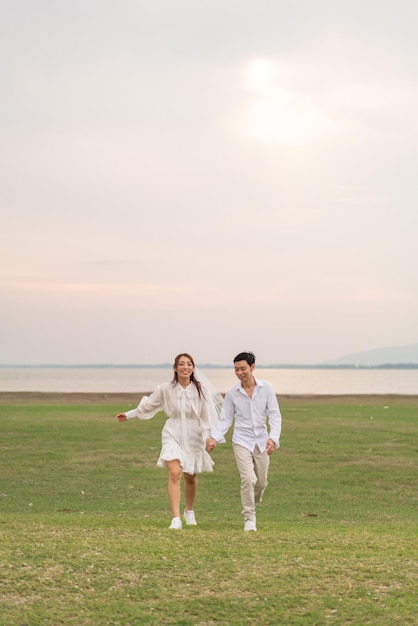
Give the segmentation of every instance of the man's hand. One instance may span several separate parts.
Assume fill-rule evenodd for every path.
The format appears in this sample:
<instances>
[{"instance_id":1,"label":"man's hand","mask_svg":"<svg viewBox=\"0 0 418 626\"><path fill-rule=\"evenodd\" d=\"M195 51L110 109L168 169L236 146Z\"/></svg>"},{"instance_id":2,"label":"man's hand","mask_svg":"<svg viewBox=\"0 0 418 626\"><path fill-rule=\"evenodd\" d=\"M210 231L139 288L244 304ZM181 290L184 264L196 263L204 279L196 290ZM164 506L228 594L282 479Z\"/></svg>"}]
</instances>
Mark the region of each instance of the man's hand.
<instances>
[{"instance_id":1,"label":"man's hand","mask_svg":"<svg viewBox=\"0 0 418 626\"><path fill-rule=\"evenodd\" d=\"M127 417L126 417L125 413L121 413L116 416L116 417L119 422L122 422L127 421Z\"/></svg>"},{"instance_id":2,"label":"man's hand","mask_svg":"<svg viewBox=\"0 0 418 626\"><path fill-rule=\"evenodd\" d=\"M206 441L206 449L208 452L212 452L216 446L217 445L217 441L213 438L207 438Z\"/></svg>"},{"instance_id":3,"label":"man's hand","mask_svg":"<svg viewBox=\"0 0 418 626\"><path fill-rule=\"evenodd\" d=\"M266 446L266 450L268 455L270 455L275 449L275 444L273 440L269 438L267 441Z\"/></svg>"}]
</instances>

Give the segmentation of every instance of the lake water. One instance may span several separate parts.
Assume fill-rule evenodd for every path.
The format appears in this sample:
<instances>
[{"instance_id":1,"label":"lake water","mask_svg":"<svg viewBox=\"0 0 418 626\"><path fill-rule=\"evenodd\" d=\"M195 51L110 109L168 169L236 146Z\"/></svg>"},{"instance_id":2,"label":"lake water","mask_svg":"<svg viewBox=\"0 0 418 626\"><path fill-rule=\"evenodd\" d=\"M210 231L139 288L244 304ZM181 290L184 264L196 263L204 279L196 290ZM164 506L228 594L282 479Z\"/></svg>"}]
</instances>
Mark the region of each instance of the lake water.
<instances>
[{"instance_id":1,"label":"lake water","mask_svg":"<svg viewBox=\"0 0 418 626\"><path fill-rule=\"evenodd\" d=\"M15 392L55 392L138 393L151 391L159 384L171 380L173 371L168 368L64 368L0 368L0 391ZM350 394L389 394L418 395L418 370L396 369L355 369L351 370L331 369L302 369L256 368L255 372L257 377L270 381L278 395L321 394L339 395ZM232 368L202 369L219 391L223 392L237 381Z\"/></svg>"}]
</instances>

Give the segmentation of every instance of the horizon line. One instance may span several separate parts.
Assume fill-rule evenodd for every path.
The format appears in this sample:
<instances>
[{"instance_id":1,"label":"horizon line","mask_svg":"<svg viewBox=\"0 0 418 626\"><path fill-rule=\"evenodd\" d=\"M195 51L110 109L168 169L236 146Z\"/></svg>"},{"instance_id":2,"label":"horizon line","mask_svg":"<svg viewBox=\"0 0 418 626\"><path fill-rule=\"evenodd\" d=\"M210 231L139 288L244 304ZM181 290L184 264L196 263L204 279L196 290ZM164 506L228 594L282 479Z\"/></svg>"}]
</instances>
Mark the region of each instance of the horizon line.
<instances>
[{"instance_id":1,"label":"horizon line","mask_svg":"<svg viewBox=\"0 0 418 626\"><path fill-rule=\"evenodd\" d=\"M147 364L143 363L68 363L36 363L29 364L25 363L7 364L0 364L1 369L25 368L30 369L110 369L172 369L172 363ZM285 363L279 364L256 364L257 369L409 369L418 369L418 363L410 362L409 363L401 362L394 363L386 362L387 363L375 364L347 363L343 364L329 363L303 364L304 363L290 364ZM197 366L202 369L228 369L233 368L231 364L222 364L204 363Z\"/></svg>"}]
</instances>

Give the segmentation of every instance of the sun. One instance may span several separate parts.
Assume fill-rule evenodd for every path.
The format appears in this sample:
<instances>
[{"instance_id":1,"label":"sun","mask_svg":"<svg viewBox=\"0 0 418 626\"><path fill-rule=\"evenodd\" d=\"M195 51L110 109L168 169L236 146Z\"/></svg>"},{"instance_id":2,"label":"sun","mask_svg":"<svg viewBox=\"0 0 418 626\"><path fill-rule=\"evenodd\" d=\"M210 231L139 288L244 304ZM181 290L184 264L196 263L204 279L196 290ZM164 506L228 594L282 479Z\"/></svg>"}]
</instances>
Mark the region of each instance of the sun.
<instances>
[{"instance_id":1,"label":"sun","mask_svg":"<svg viewBox=\"0 0 418 626\"><path fill-rule=\"evenodd\" d=\"M251 88L255 91L258 91L272 84L275 78L276 72L275 63L268 59L261 58L250 61L246 69L246 74L248 85Z\"/></svg>"},{"instance_id":2,"label":"sun","mask_svg":"<svg viewBox=\"0 0 418 626\"><path fill-rule=\"evenodd\" d=\"M247 95L245 110L242 121L246 135L262 143L273 145L298 145L308 142L319 135L329 130L329 122L302 93L292 89L291 78L292 74L291 69L270 58L256 58L246 63L244 70L245 84Z\"/></svg>"}]
</instances>

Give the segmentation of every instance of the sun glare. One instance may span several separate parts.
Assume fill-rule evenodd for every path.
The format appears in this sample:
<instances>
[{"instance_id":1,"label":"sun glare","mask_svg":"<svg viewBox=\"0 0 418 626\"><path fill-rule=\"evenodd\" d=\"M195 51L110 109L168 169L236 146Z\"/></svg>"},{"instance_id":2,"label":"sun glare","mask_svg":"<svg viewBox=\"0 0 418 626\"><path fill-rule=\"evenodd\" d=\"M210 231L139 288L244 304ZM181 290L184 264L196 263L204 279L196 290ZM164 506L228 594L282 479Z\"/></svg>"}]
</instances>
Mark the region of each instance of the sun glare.
<instances>
[{"instance_id":1,"label":"sun glare","mask_svg":"<svg viewBox=\"0 0 418 626\"><path fill-rule=\"evenodd\" d=\"M276 70L275 65L273 62L267 59L257 59L250 62L247 68L246 74L249 86L256 90L263 87L267 86L272 83L275 77Z\"/></svg>"},{"instance_id":2,"label":"sun glare","mask_svg":"<svg viewBox=\"0 0 418 626\"><path fill-rule=\"evenodd\" d=\"M261 58L248 62L244 69L245 82L249 95L243 122L245 133L260 142L273 145L288 145L304 143L330 129L331 122L318 111L299 93L292 91L289 81L291 74L288 68L281 67L273 59Z\"/></svg>"},{"instance_id":3,"label":"sun glare","mask_svg":"<svg viewBox=\"0 0 418 626\"><path fill-rule=\"evenodd\" d=\"M307 110L303 110L293 103L287 97L276 97L268 100L262 99L258 99L252 102L247 111L246 120L249 133L255 138L265 143L272 144L299 144L309 139L319 131L321 126L320 120L312 113Z\"/></svg>"}]
</instances>

